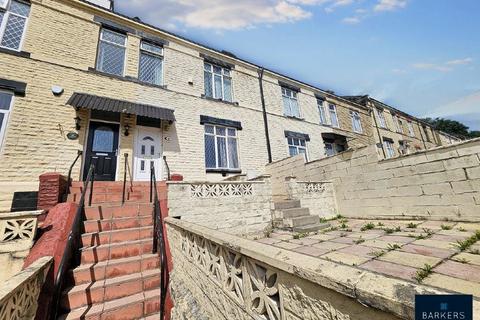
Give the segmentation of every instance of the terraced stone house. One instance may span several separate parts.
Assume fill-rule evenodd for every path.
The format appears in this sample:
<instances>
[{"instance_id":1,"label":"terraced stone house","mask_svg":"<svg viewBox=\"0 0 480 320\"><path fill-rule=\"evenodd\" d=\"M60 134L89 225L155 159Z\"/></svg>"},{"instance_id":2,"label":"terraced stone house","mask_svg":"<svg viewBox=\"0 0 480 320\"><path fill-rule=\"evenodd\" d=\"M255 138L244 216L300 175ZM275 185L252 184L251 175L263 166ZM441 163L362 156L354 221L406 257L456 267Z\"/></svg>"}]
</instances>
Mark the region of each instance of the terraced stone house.
<instances>
[{"instance_id":1,"label":"terraced stone house","mask_svg":"<svg viewBox=\"0 0 480 320\"><path fill-rule=\"evenodd\" d=\"M347 99L239 58L229 52L215 50L144 23L140 19L127 17L115 12L111 1L21 0L2 0L0 4L0 147L0 209L9 209L13 192L37 190L39 174L52 171L66 174L79 151L83 152L79 162L73 166L72 178L81 181L91 163L96 163L96 180L121 180L126 169L133 181L149 180L148 168L151 162L156 164L157 176L165 178L170 172L180 174L186 179L219 180L234 174L259 175L267 163L302 153L308 161L335 154L351 147L373 144L377 139L378 126L371 115L372 105ZM430 133L430 139L436 139L436 134Z\"/></svg>"}]
</instances>

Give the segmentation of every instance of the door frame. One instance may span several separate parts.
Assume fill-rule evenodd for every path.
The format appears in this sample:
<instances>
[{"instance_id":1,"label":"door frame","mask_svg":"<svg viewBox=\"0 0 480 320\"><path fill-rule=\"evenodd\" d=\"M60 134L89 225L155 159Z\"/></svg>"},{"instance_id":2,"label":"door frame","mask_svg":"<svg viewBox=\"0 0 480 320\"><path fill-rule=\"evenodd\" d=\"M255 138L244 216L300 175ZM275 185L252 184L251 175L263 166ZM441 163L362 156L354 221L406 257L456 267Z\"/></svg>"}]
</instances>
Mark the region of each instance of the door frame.
<instances>
[{"instance_id":1,"label":"door frame","mask_svg":"<svg viewBox=\"0 0 480 320\"><path fill-rule=\"evenodd\" d=\"M161 151L160 160L161 165L159 169L161 177L156 177L158 182L159 181L163 179L163 155L164 151L163 140L163 132L162 127L158 128L159 127L155 127L141 126L137 125L135 129L135 131L132 152L132 166L133 176L132 174L133 181L147 181L145 180L137 180L136 175L136 155L138 143L137 144L140 130L143 130L158 133L159 137Z\"/></svg>"},{"instance_id":2,"label":"door frame","mask_svg":"<svg viewBox=\"0 0 480 320\"><path fill-rule=\"evenodd\" d=\"M110 121L92 118L90 117L88 120L86 127L86 131L83 149L82 164L80 175L80 181L84 181L83 179L85 170L86 170L85 166L87 162L87 152L88 144L90 133L90 125L92 121L95 122L113 124L118 124L119 126L118 133L117 156L115 173L114 177L117 182L118 173L120 162L120 151L121 137L122 139L121 132L121 123L116 121Z\"/></svg>"}]
</instances>

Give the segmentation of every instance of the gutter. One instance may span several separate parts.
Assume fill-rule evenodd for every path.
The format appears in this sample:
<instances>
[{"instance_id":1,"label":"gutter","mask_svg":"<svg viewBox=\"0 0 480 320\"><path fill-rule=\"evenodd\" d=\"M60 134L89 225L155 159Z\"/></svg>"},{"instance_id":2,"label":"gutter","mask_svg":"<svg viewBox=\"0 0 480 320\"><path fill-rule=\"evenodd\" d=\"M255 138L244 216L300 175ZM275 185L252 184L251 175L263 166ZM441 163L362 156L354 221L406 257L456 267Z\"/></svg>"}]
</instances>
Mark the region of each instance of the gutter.
<instances>
[{"instance_id":1,"label":"gutter","mask_svg":"<svg viewBox=\"0 0 480 320\"><path fill-rule=\"evenodd\" d=\"M265 102L263 86L263 81L264 69L262 66L261 68L257 70L258 74L260 92L262 108L262 111L264 123L265 134L267 149L268 159L268 163L272 163L272 157L270 141L267 115Z\"/></svg>"}]
</instances>

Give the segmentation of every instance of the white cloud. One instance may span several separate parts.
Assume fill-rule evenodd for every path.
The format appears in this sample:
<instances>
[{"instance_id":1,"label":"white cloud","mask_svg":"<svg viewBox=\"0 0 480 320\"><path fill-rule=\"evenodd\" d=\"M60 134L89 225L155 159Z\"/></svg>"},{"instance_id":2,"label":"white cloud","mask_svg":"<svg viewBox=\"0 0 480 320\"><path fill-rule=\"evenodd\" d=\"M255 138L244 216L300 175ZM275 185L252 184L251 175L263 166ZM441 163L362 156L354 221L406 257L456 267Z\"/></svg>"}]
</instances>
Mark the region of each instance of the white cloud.
<instances>
[{"instance_id":1,"label":"white cloud","mask_svg":"<svg viewBox=\"0 0 480 320\"><path fill-rule=\"evenodd\" d=\"M120 1L116 0L116 6L119 11L124 12L131 16L139 16L143 20L153 24L171 29L173 25L178 28L178 24L188 27L221 30L232 30L253 27L257 25L294 22L311 17L311 12L307 11L302 5L319 3L324 1L306 0L239 0L235 1L227 0L128 0Z\"/></svg>"},{"instance_id":2,"label":"white cloud","mask_svg":"<svg viewBox=\"0 0 480 320\"><path fill-rule=\"evenodd\" d=\"M351 17L347 17L343 19L342 20L343 23L348 24L357 24L361 22L361 18L357 16L353 16Z\"/></svg>"},{"instance_id":3,"label":"white cloud","mask_svg":"<svg viewBox=\"0 0 480 320\"><path fill-rule=\"evenodd\" d=\"M379 12L384 11L392 11L406 7L407 3L407 0L379 0L377 4L375 5L374 10L375 11Z\"/></svg>"},{"instance_id":4,"label":"white cloud","mask_svg":"<svg viewBox=\"0 0 480 320\"><path fill-rule=\"evenodd\" d=\"M416 63L412 65L413 67L417 69L432 70L443 72L448 72L453 70L457 66L465 65L469 64L473 62L473 58L465 58L463 59L458 59L447 61L446 62L437 64L433 63Z\"/></svg>"}]
</instances>

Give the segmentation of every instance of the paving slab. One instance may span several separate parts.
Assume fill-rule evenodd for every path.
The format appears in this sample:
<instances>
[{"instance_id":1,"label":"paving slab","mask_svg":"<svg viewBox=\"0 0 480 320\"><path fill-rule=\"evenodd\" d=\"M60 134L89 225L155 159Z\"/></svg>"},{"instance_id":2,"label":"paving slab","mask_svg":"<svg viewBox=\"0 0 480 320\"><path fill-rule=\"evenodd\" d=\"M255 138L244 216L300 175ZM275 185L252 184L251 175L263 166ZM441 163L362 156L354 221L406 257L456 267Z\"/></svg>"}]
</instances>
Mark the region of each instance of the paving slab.
<instances>
[{"instance_id":1,"label":"paving slab","mask_svg":"<svg viewBox=\"0 0 480 320\"><path fill-rule=\"evenodd\" d=\"M375 260L371 260L359 266L362 268L368 270L395 277L411 281L413 281L417 271L417 269L411 267L398 265L398 264L383 261Z\"/></svg>"},{"instance_id":2,"label":"paving slab","mask_svg":"<svg viewBox=\"0 0 480 320\"><path fill-rule=\"evenodd\" d=\"M373 233L359 232L353 232L349 234L348 233L347 238L352 238L357 239L361 238L367 240L374 239L380 237L381 235L377 233Z\"/></svg>"},{"instance_id":3,"label":"paving slab","mask_svg":"<svg viewBox=\"0 0 480 320\"><path fill-rule=\"evenodd\" d=\"M272 244L277 243L281 241L282 241L282 240L275 238L263 238L256 241L267 244Z\"/></svg>"},{"instance_id":4,"label":"paving slab","mask_svg":"<svg viewBox=\"0 0 480 320\"><path fill-rule=\"evenodd\" d=\"M355 243L356 239L345 237L338 237L340 238L336 238L329 241L337 243L349 244L351 245Z\"/></svg>"},{"instance_id":5,"label":"paving slab","mask_svg":"<svg viewBox=\"0 0 480 320\"><path fill-rule=\"evenodd\" d=\"M472 231L480 230L480 223L459 223L454 227L457 229L463 229L467 230Z\"/></svg>"},{"instance_id":6,"label":"paving slab","mask_svg":"<svg viewBox=\"0 0 480 320\"><path fill-rule=\"evenodd\" d=\"M354 246L350 246L337 250L337 252L338 252L355 255L367 258L371 258L374 257L373 253L379 249L360 245L352 245Z\"/></svg>"},{"instance_id":7,"label":"paving slab","mask_svg":"<svg viewBox=\"0 0 480 320\"><path fill-rule=\"evenodd\" d=\"M270 237L273 238L283 240L288 240L293 239L293 234L285 234L279 233L273 232L275 233L271 233Z\"/></svg>"},{"instance_id":8,"label":"paving slab","mask_svg":"<svg viewBox=\"0 0 480 320\"><path fill-rule=\"evenodd\" d=\"M275 242L274 246L279 247L281 248L290 250L301 247L301 245L287 242L283 241L282 242L276 243Z\"/></svg>"},{"instance_id":9,"label":"paving slab","mask_svg":"<svg viewBox=\"0 0 480 320\"><path fill-rule=\"evenodd\" d=\"M405 252L420 254L422 255L436 257L444 259L449 257L453 255L457 251L453 250L450 250L438 248L423 246L410 243L400 248L399 250Z\"/></svg>"},{"instance_id":10,"label":"paving slab","mask_svg":"<svg viewBox=\"0 0 480 320\"><path fill-rule=\"evenodd\" d=\"M432 240L443 241L447 242L456 243L457 241L461 241L466 239L467 238L471 236L467 234L463 236L461 235L450 235L440 234L438 233L433 235L428 239Z\"/></svg>"},{"instance_id":11,"label":"paving slab","mask_svg":"<svg viewBox=\"0 0 480 320\"><path fill-rule=\"evenodd\" d=\"M356 255L334 251L320 256L320 258L342 263L349 265L356 266L366 262L367 261L371 260L371 258L365 257L363 257Z\"/></svg>"},{"instance_id":12,"label":"paving slab","mask_svg":"<svg viewBox=\"0 0 480 320\"><path fill-rule=\"evenodd\" d=\"M339 236L333 235L322 234L319 234L315 235L307 236L308 239L313 239L321 241L325 241L336 238Z\"/></svg>"},{"instance_id":13,"label":"paving slab","mask_svg":"<svg viewBox=\"0 0 480 320\"><path fill-rule=\"evenodd\" d=\"M443 249L450 250L455 250L456 247L454 242L443 241L427 239L424 239L420 240L415 240L412 244L420 245L425 246Z\"/></svg>"},{"instance_id":14,"label":"paving slab","mask_svg":"<svg viewBox=\"0 0 480 320\"><path fill-rule=\"evenodd\" d=\"M312 245L320 242L320 240L307 238L299 238L301 239L296 239L288 240L288 242L301 245L303 246Z\"/></svg>"},{"instance_id":15,"label":"paving slab","mask_svg":"<svg viewBox=\"0 0 480 320\"><path fill-rule=\"evenodd\" d=\"M394 250L396 251L391 251L382 256L378 258L379 260L386 261L416 268L422 268L426 264L433 266L437 265L443 259L434 257L417 254L404 252Z\"/></svg>"},{"instance_id":16,"label":"paving slab","mask_svg":"<svg viewBox=\"0 0 480 320\"><path fill-rule=\"evenodd\" d=\"M379 238L377 239L390 243L403 243L403 244L411 242L415 240L415 238L413 238L406 236L391 235L387 235Z\"/></svg>"},{"instance_id":17,"label":"paving slab","mask_svg":"<svg viewBox=\"0 0 480 320\"><path fill-rule=\"evenodd\" d=\"M480 283L480 266L471 265L458 262L450 260L448 260L438 266L434 269L435 272L449 276L475 282Z\"/></svg>"},{"instance_id":18,"label":"paving slab","mask_svg":"<svg viewBox=\"0 0 480 320\"><path fill-rule=\"evenodd\" d=\"M382 241L383 240L374 239L372 240L368 240L362 243L362 245L374 248L385 249L389 248L389 246L394 244L394 243Z\"/></svg>"},{"instance_id":19,"label":"paving slab","mask_svg":"<svg viewBox=\"0 0 480 320\"><path fill-rule=\"evenodd\" d=\"M347 244L338 243L327 241L323 242L322 242L312 245L315 247L322 249L326 249L330 251L332 250L336 250L350 246Z\"/></svg>"},{"instance_id":20,"label":"paving slab","mask_svg":"<svg viewBox=\"0 0 480 320\"><path fill-rule=\"evenodd\" d=\"M299 247L292 250L292 251L305 254L316 257L324 254L329 252L331 250L327 249L323 249L311 246L302 246L304 247Z\"/></svg>"},{"instance_id":21,"label":"paving slab","mask_svg":"<svg viewBox=\"0 0 480 320\"><path fill-rule=\"evenodd\" d=\"M464 280L436 273L433 273L426 278L421 282L424 284L429 285L441 288L466 294L471 294L477 297L480 297L480 285L477 283Z\"/></svg>"},{"instance_id":22,"label":"paving slab","mask_svg":"<svg viewBox=\"0 0 480 320\"><path fill-rule=\"evenodd\" d=\"M456 255L451 258L453 260L459 261L460 262L467 261L468 264L471 264L480 266L480 255L476 254L466 253L468 252L463 252L461 253Z\"/></svg>"}]
</instances>

